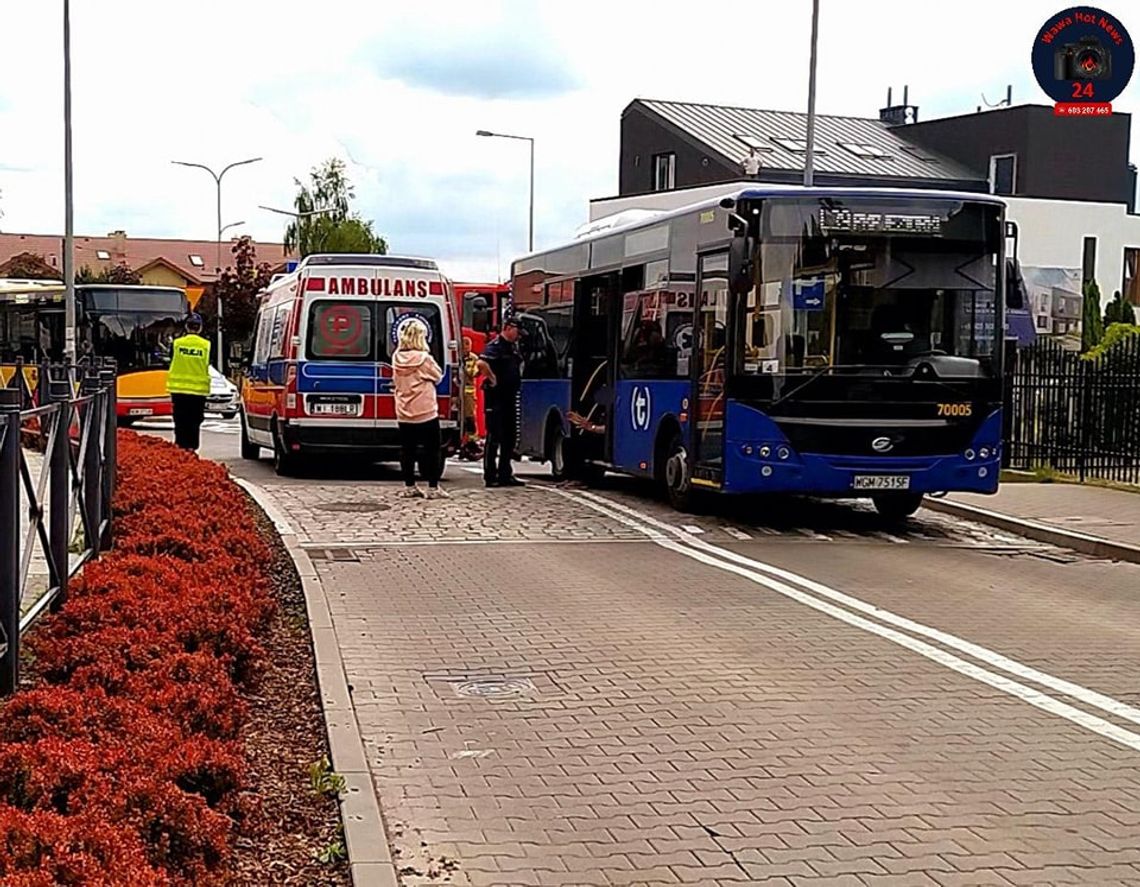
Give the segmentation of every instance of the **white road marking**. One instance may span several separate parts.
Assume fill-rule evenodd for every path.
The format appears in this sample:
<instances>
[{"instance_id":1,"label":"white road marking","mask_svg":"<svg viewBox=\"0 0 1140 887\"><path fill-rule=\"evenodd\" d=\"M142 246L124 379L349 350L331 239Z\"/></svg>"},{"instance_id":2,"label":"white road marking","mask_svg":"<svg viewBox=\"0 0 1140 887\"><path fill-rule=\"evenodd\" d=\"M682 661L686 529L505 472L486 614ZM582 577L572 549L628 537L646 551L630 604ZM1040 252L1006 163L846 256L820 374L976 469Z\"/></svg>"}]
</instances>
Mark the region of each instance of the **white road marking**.
<instances>
[{"instance_id":1,"label":"white road marking","mask_svg":"<svg viewBox=\"0 0 1140 887\"><path fill-rule=\"evenodd\" d=\"M682 528L685 532L691 535L699 535L704 533L704 531L701 527L694 525L683 525Z\"/></svg>"},{"instance_id":2,"label":"white road marking","mask_svg":"<svg viewBox=\"0 0 1140 887\"><path fill-rule=\"evenodd\" d=\"M960 658L943 649L820 599L826 598L873 617L938 642L1022 678L1029 680L1129 721L1140 724L1140 710L1105 695L1042 672L973 643L913 621L777 567L759 562L684 534L650 516L592 493L555 491L648 536L660 546L713 567L733 573L841 621L881 637L966 676L993 687L1134 750L1140 751L1140 735L1025 685ZM681 541L673 541L663 533L675 535ZM801 586L796 589L781 579Z\"/></svg>"},{"instance_id":3,"label":"white road marking","mask_svg":"<svg viewBox=\"0 0 1140 887\"><path fill-rule=\"evenodd\" d=\"M739 540L746 541L752 538L748 533L734 527L728 526L723 526L722 528L725 533Z\"/></svg>"}]
</instances>

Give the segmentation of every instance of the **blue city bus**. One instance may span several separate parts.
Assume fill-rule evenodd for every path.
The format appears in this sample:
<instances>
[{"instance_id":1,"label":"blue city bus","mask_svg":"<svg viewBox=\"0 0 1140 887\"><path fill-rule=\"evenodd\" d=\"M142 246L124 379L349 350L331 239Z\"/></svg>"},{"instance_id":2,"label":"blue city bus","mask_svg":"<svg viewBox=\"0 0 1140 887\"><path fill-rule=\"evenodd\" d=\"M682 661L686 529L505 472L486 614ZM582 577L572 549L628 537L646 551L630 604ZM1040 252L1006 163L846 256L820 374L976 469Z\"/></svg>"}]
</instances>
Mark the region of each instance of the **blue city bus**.
<instances>
[{"instance_id":1,"label":"blue city bus","mask_svg":"<svg viewBox=\"0 0 1140 887\"><path fill-rule=\"evenodd\" d=\"M958 491L994 493L999 483L1007 231L1002 200L989 195L901 189L812 188L760 186L597 233L512 263L512 296L523 330L524 371L520 409L520 453L549 463L554 477L588 481L606 470L654 479L673 506L684 511L701 492L728 494L788 493L825 497L870 497L884 518L901 521L916 511L924 494Z\"/></svg>"}]
</instances>

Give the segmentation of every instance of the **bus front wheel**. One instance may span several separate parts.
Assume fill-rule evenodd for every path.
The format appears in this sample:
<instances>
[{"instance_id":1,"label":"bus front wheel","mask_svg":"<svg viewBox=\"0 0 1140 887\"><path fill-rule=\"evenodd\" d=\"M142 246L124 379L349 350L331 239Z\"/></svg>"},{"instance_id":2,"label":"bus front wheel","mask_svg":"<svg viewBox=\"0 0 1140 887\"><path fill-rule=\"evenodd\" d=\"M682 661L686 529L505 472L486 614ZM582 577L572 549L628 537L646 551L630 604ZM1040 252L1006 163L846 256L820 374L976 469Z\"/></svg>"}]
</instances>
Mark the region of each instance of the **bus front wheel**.
<instances>
[{"instance_id":1,"label":"bus front wheel","mask_svg":"<svg viewBox=\"0 0 1140 887\"><path fill-rule=\"evenodd\" d=\"M569 479L570 475L567 463L569 440L557 423L552 421L548 427L546 443L546 458L550 465L550 471L552 479L559 482Z\"/></svg>"},{"instance_id":2,"label":"bus front wheel","mask_svg":"<svg viewBox=\"0 0 1140 887\"><path fill-rule=\"evenodd\" d=\"M692 509L692 488L687 453L681 433L677 431L669 442L663 474L663 480L666 497L673 508L684 513Z\"/></svg>"},{"instance_id":3,"label":"bus front wheel","mask_svg":"<svg viewBox=\"0 0 1140 887\"><path fill-rule=\"evenodd\" d=\"M922 504L922 494L898 493L894 494L880 494L871 498L879 515L887 521L894 523L904 521L915 513Z\"/></svg>"}]
</instances>

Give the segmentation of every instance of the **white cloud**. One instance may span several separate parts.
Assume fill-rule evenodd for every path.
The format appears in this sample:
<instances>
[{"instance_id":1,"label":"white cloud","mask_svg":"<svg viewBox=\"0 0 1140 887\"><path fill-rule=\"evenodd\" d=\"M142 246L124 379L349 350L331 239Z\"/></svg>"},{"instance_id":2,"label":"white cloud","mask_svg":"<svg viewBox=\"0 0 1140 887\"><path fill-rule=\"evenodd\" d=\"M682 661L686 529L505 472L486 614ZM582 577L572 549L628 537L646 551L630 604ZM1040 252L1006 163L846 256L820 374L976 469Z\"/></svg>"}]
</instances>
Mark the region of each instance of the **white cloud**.
<instances>
[{"instance_id":1,"label":"white cloud","mask_svg":"<svg viewBox=\"0 0 1140 887\"><path fill-rule=\"evenodd\" d=\"M88 234L121 228L138 235L212 237L215 187L205 172L171 166L170 159L186 159L216 166L259 154L265 161L233 171L225 180L223 222L242 221L257 238L277 239L282 220L256 207L292 205L293 179L332 154L349 158L360 210L398 251L437 255L456 275L494 278L527 246L527 144L473 136L481 128L536 137L536 229L539 246L566 238L586 216L587 199L616 192L620 110L636 96L800 110L805 106L810 2L708 8L594 0L572 3L369 3L364 0L327 0L318 7L286 0L272 5L205 0L181 13L141 0L106 0L73 7L76 231ZM1015 102L1047 102L1029 74L1029 50L1036 28L1056 10L1053 1L1000 4L963 0L932 24L931 9L900 0L853 3L823 0L817 108L820 112L874 116L889 86L907 85L924 118L970 111L986 96L994 102L1012 82ZM62 230L60 22L58 4L25 3L6 13L7 26L25 37L0 53L0 190L6 230L49 232ZM1136 111L1135 85L1114 107Z\"/></svg>"}]
</instances>

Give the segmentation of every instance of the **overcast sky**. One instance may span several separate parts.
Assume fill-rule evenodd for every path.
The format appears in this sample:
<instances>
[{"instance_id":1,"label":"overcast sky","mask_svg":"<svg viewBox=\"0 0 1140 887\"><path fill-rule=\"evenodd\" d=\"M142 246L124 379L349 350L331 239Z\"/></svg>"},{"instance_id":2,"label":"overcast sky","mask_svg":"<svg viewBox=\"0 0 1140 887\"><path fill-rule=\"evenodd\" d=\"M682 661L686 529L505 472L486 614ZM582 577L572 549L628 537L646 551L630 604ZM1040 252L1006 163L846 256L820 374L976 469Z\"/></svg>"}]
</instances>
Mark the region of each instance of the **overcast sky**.
<instances>
[{"instance_id":1,"label":"overcast sky","mask_svg":"<svg viewBox=\"0 0 1140 887\"><path fill-rule=\"evenodd\" d=\"M259 204L291 208L296 178L330 155L345 158L357 191L355 207L385 235L394 252L436 256L457 279L501 278L526 245L527 144L473 136L479 127L536 137L536 240L539 247L566 239L586 219L589 198L616 194L620 111L635 96L793 110L806 109L810 0L724 4L600 0L450 2L242 0L156 3L151 0L82 0L72 4L76 233L101 234L120 227L130 235L212 239L215 225L214 184L205 172L170 165L173 158L219 166L254 155L266 160L231 172L224 183L223 223L241 221L257 239L280 239L284 219L258 209ZM972 111L985 98L996 103L1012 83L1014 103L1050 103L1033 79L1028 60L1035 31L1064 4L1054 2L971 0L929 5L906 0L822 0L817 111L875 117L889 87L907 84L922 119ZM5 0L0 15L0 157L0 231L63 232L61 0ZM1136 113L1136 78L1114 109ZM1123 21L1140 39L1140 14ZM1111 11L1128 14L1130 4L1116 4Z\"/></svg>"}]
</instances>

